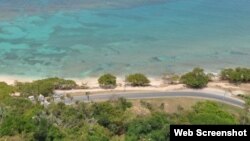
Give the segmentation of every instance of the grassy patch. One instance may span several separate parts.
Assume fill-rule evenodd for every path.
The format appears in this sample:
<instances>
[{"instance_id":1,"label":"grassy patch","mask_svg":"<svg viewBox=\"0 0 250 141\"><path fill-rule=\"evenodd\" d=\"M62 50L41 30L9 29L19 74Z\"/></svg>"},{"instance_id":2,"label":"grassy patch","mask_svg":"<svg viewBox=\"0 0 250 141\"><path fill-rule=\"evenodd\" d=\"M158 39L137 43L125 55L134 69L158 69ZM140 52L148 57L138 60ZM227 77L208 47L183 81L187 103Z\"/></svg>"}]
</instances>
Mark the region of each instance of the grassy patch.
<instances>
[{"instance_id":1,"label":"grassy patch","mask_svg":"<svg viewBox=\"0 0 250 141\"><path fill-rule=\"evenodd\" d=\"M153 106L153 108L160 109L162 105L163 104L164 104L164 108L163 110L168 113L176 113L180 111L180 110L185 111L187 111L192 110L192 106L193 106L198 102L211 101L209 100L193 98L167 98L163 99L155 99L137 100L130 100L133 104L133 108L135 108L139 110L142 109L144 113L146 108L141 105L141 101L147 102ZM243 113L243 109L242 109L238 107L234 106L219 102L214 102L220 105L222 109L227 111L237 116L237 117L241 114ZM139 112L138 110L137 112Z\"/></svg>"}]
</instances>

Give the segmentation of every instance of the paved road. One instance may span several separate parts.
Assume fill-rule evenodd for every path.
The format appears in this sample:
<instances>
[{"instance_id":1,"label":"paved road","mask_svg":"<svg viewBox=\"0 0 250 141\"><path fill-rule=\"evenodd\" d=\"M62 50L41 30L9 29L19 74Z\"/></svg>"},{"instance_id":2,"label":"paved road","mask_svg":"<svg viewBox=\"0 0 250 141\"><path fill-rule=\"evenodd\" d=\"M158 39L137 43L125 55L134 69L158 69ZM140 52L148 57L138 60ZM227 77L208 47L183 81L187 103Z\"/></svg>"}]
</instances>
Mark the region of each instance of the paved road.
<instances>
[{"instance_id":1,"label":"paved road","mask_svg":"<svg viewBox=\"0 0 250 141\"><path fill-rule=\"evenodd\" d=\"M202 98L220 101L228 104L240 107L243 107L244 105L244 101L229 96L225 96L222 94L218 94L199 92L152 92L150 93L124 93L106 94L98 94L86 96L74 96L73 98L74 100L72 101L86 101L84 102L93 101L103 101L111 99L116 98L122 97L128 99L144 99L161 98L180 97L189 97ZM70 102L67 100L66 100L66 101Z\"/></svg>"}]
</instances>

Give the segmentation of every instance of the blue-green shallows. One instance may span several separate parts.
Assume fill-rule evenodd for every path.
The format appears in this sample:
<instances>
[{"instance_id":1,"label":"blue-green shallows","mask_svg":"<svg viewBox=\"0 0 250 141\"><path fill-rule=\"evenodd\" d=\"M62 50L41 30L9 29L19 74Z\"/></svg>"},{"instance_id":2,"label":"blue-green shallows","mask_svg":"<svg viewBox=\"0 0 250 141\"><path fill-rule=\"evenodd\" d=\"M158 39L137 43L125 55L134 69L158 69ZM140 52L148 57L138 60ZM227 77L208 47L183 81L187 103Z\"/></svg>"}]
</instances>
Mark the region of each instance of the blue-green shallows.
<instances>
[{"instance_id":1,"label":"blue-green shallows","mask_svg":"<svg viewBox=\"0 0 250 141\"><path fill-rule=\"evenodd\" d=\"M44 0L0 0L0 75L43 76L76 77L93 76L109 72L119 75L124 75L134 72L140 72L152 75L160 75L167 71L182 72L198 66L205 68L209 71L216 71L222 68L227 67L241 66L250 67L250 0L132 0L74 0L52 0L48 1Z\"/></svg>"}]
</instances>

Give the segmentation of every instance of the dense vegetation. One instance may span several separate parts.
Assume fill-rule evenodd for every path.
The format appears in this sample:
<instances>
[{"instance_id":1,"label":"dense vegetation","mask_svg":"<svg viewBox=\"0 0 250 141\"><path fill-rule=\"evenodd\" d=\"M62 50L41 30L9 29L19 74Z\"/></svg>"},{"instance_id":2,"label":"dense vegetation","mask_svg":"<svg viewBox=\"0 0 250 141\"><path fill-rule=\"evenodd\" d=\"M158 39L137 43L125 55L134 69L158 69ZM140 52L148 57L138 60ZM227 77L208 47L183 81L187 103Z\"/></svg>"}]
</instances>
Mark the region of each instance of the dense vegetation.
<instances>
[{"instance_id":1,"label":"dense vegetation","mask_svg":"<svg viewBox=\"0 0 250 141\"><path fill-rule=\"evenodd\" d=\"M132 74L126 77L126 82L132 86L148 86L150 82L149 80L144 74L136 73L137 74Z\"/></svg>"},{"instance_id":2,"label":"dense vegetation","mask_svg":"<svg viewBox=\"0 0 250 141\"><path fill-rule=\"evenodd\" d=\"M235 118L230 114L226 112L221 109L220 109L219 105L211 102L207 102L203 103L200 103L196 104L193 108L194 111L189 114L189 120L191 124L197 124L201 123L206 124L235 124L237 123Z\"/></svg>"},{"instance_id":3,"label":"dense vegetation","mask_svg":"<svg viewBox=\"0 0 250 141\"><path fill-rule=\"evenodd\" d=\"M27 97L32 95L36 97L41 94L50 98L54 89L71 89L80 87L74 81L57 78L50 78L27 83L16 82L13 87L0 81L0 140L26 140L51 141L56 140L69 141L73 140L78 141L82 140L91 141L142 141L146 140L159 141L165 141L169 140L169 124L176 124L250 124L249 107L250 109L250 97L243 95L241 96L246 102L244 110L240 110L237 114L230 111L213 102L200 102L194 105L191 110L183 111L180 106L178 113L169 114L164 111L164 105L158 106L142 101L140 105L148 109L149 113L145 115L140 115L137 110L133 110L136 106L122 98L115 100L105 102L93 103L87 103L77 102L73 105L68 106L61 102L57 103L53 102L46 106L41 105L38 101L30 101ZM206 86L209 80L209 76L205 74L202 69L196 68L191 72L184 74L181 78L181 82L192 88L202 88ZM236 69L226 69L221 72L221 79L236 83L249 82L249 69L238 68ZM134 74L127 77L126 81L133 86L147 86L150 82L146 76L142 74ZM116 85L116 77L108 74L99 78L100 86L105 86ZM9 95L17 91L22 95L19 97L13 97ZM177 80L170 77L165 78L170 82ZM66 98L71 98L67 96Z\"/></svg>"},{"instance_id":4,"label":"dense vegetation","mask_svg":"<svg viewBox=\"0 0 250 141\"><path fill-rule=\"evenodd\" d=\"M98 84L99 82L100 87L105 88L114 88L116 85L116 77L114 75L110 74L106 74L102 75L98 80Z\"/></svg>"},{"instance_id":5,"label":"dense vegetation","mask_svg":"<svg viewBox=\"0 0 250 141\"><path fill-rule=\"evenodd\" d=\"M227 80L234 83L249 83L250 81L250 69L246 68L236 68L234 69L226 69L222 70L220 76L222 80Z\"/></svg>"},{"instance_id":6,"label":"dense vegetation","mask_svg":"<svg viewBox=\"0 0 250 141\"><path fill-rule=\"evenodd\" d=\"M58 89L65 90L72 89L77 87L77 85L74 81L70 80L66 80L58 78L47 78L49 79L44 79L31 82L21 83L23 82L16 82L15 87L16 85L17 91L18 91L24 96L37 95L41 94L45 96L50 96L53 92L53 90Z\"/></svg>"},{"instance_id":7,"label":"dense vegetation","mask_svg":"<svg viewBox=\"0 0 250 141\"><path fill-rule=\"evenodd\" d=\"M185 84L189 87L194 88L202 88L206 87L209 81L209 79L208 75L205 74L203 69L199 68L194 68L192 72L187 73L182 76L181 77L181 82Z\"/></svg>"},{"instance_id":8,"label":"dense vegetation","mask_svg":"<svg viewBox=\"0 0 250 141\"><path fill-rule=\"evenodd\" d=\"M121 99L97 103L84 103L78 102L74 105L68 106L63 103L51 103L49 106L45 107L36 102L32 102L24 97L12 97L8 94L18 89L4 83L0 83L0 139L29 140L49 141L54 140L62 140L69 141L73 140L100 141L123 141L121 140L130 141L146 140L159 141L164 141L169 140L169 125L181 123L186 124L231 124L242 123L249 124L249 116L247 112L244 118L240 118L223 109L217 104L213 102L204 102L198 103L189 111L180 111L174 114L169 114L164 111L164 106L158 107L145 102L141 102L142 105L148 109L150 113L142 116L132 110L133 104L122 98Z\"/></svg>"}]
</instances>

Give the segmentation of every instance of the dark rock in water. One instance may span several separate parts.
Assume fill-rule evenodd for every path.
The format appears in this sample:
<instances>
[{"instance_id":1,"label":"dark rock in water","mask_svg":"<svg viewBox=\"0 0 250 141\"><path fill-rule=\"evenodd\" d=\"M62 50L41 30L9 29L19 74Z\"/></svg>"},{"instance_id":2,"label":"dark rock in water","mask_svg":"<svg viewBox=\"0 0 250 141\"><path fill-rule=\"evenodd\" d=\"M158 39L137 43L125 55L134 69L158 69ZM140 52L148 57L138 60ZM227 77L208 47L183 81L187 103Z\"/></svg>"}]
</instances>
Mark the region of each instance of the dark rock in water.
<instances>
[{"instance_id":1,"label":"dark rock in water","mask_svg":"<svg viewBox=\"0 0 250 141\"><path fill-rule=\"evenodd\" d=\"M40 60L33 59L27 58L23 60L26 61L24 62L30 65L40 64L44 64L44 61Z\"/></svg>"},{"instance_id":2,"label":"dark rock in water","mask_svg":"<svg viewBox=\"0 0 250 141\"><path fill-rule=\"evenodd\" d=\"M92 27L97 28L112 28L117 27L117 26L109 24L105 24L95 23L83 23L81 24L90 28L94 28Z\"/></svg>"},{"instance_id":3,"label":"dark rock in water","mask_svg":"<svg viewBox=\"0 0 250 141\"><path fill-rule=\"evenodd\" d=\"M162 62L163 61L162 58L157 57L153 57L152 56L151 61L156 62Z\"/></svg>"},{"instance_id":4,"label":"dark rock in water","mask_svg":"<svg viewBox=\"0 0 250 141\"><path fill-rule=\"evenodd\" d=\"M104 67L111 67L115 65L112 63L108 63L104 65L106 66Z\"/></svg>"},{"instance_id":5,"label":"dark rock in water","mask_svg":"<svg viewBox=\"0 0 250 141\"><path fill-rule=\"evenodd\" d=\"M176 60L178 58L175 56L168 56L170 57L166 56L167 57L162 56L164 57L152 57L151 60L153 62L163 62L167 60L170 61Z\"/></svg>"},{"instance_id":6,"label":"dark rock in water","mask_svg":"<svg viewBox=\"0 0 250 141\"><path fill-rule=\"evenodd\" d=\"M130 67L132 65L130 64L125 64L125 67Z\"/></svg>"},{"instance_id":7,"label":"dark rock in water","mask_svg":"<svg viewBox=\"0 0 250 141\"><path fill-rule=\"evenodd\" d=\"M9 60L17 60L19 58L18 55L17 55L13 53L7 53L5 54L4 55L4 59Z\"/></svg>"},{"instance_id":8,"label":"dark rock in water","mask_svg":"<svg viewBox=\"0 0 250 141\"><path fill-rule=\"evenodd\" d=\"M236 51L230 51L230 54L235 55L250 55L248 53Z\"/></svg>"},{"instance_id":9,"label":"dark rock in water","mask_svg":"<svg viewBox=\"0 0 250 141\"><path fill-rule=\"evenodd\" d=\"M176 60L178 58L176 56L172 56L170 57L172 60Z\"/></svg>"},{"instance_id":10,"label":"dark rock in water","mask_svg":"<svg viewBox=\"0 0 250 141\"><path fill-rule=\"evenodd\" d=\"M47 66L51 65L53 63L49 62L45 62L44 65Z\"/></svg>"},{"instance_id":11,"label":"dark rock in water","mask_svg":"<svg viewBox=\"0 0 250 141\"><path fill-rule=\"evenodd\" d=\"M107 47L107 49L108 49L112 52L118 55L121 54L119 50L118 52L118 50L111 47Z\"/></svg>"}]
</instances>

